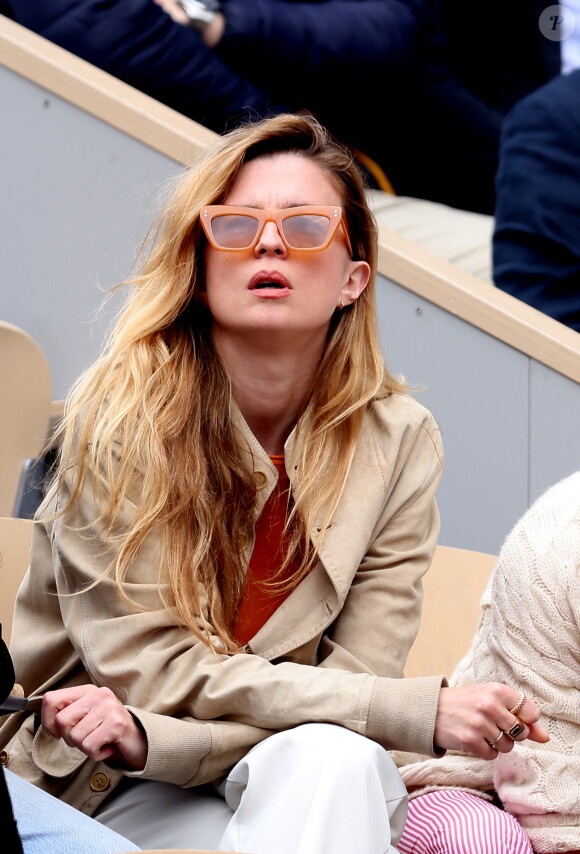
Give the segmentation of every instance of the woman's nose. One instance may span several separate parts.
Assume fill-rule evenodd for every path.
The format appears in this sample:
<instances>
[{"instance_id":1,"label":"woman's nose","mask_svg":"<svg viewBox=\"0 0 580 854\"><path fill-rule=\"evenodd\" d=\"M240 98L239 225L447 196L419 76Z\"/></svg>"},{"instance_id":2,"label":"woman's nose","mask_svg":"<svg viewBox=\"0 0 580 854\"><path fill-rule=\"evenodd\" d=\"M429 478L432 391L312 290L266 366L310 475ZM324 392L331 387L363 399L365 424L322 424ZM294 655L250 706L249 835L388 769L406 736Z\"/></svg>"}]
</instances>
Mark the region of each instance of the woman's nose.
<instances>
[{"instance_id":1,"label":"woman's nose","mask_svg":"<svg viewBox=\"0 0 580 854\"><path fill-rule=\"evenodd\" d=\"M282 256L287 254L286 246L275 222L269 221L265 223L255 248L255 253L259 255L269 254L282 255Z\"/></svg>"}]
</instances>

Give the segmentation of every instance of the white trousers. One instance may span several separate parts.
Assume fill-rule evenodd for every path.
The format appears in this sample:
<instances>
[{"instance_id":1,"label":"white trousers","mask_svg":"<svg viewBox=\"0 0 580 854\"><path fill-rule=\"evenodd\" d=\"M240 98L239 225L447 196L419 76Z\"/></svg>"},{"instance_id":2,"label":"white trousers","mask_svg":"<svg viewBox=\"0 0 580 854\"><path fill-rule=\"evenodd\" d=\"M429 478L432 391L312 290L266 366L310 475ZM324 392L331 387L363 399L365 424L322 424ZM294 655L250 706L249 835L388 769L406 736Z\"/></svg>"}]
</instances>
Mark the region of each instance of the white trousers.
<instances>
[{"instance_id":1,"label":"white trousers","mask_svg":"<svg viewBox=\"0 0 580 854\"><path fill-rule=\"evenodd\" d=\"M396 767L387 752L376 743L341 727L328 724L307 724L273 735L255 747L236 765L218 790L209 787L182 789L172 784L137 780L118 795L113 794L96 815L98 820L143 848L205 848L256 854L393 854L403 829L407 806L407 793Z\"/></svg>"}]
</instances>

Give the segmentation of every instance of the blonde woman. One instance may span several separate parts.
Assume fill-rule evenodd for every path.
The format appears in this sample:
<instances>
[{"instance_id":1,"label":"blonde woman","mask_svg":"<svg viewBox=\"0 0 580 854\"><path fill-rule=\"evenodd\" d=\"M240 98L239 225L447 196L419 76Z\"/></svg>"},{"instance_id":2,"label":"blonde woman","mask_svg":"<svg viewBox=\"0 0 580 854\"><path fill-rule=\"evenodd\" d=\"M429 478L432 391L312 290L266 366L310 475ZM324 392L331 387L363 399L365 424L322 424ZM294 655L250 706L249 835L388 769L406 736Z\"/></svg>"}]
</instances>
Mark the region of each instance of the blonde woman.
<instances>
[{"instance_id":1,"label":"blonde woman","mask_svg":"<svg viewBox=\"0 0 580 854\"><path fill-rule=\"evenodd\" d=\"M403 666L419 623L422 576L429 565L440 525L434 497L442 466L440 434L432 418L384 368L375 327L376 230L353 159L311 118L281 116L238 130L220 140L182 180L167 205L142 273L136 278L103 357L79 380L68 403L58 475L38 518L30 570L19 595L14 629L17 676L32 700L30 713L11 717L0 733L14 770L147 847L210 847L263 854L382 854L393 849L402 831L407 795L387 749L394 748L435 755L456 747L490 760L514 745L497 730L511 730L516 739L544 738L531 700L521 708L519 730L513 730L518 693L504 684L448 689L443 677L403 680Z\"/></svg>"}]
</instances>

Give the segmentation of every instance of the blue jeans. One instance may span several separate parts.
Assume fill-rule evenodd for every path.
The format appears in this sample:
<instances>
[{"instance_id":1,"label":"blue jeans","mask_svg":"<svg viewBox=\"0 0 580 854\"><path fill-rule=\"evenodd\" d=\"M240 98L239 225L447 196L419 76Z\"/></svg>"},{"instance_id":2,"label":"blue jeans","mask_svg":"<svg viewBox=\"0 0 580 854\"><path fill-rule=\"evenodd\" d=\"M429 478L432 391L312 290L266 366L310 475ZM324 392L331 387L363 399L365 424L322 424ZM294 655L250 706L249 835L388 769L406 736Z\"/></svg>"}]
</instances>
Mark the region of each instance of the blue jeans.
<instances>
[{"instance_id":1,"label":"blue jeans","mask_svg":"<svg viewBox=\"0 0 580 854\"><path fill-rule=\"evenodd\" d=\"M5 770L6 781L25 854L118 854L123 853L141 850L128 840L67 804L58 800L32 784Z\"/></svg>"}]
</instances>

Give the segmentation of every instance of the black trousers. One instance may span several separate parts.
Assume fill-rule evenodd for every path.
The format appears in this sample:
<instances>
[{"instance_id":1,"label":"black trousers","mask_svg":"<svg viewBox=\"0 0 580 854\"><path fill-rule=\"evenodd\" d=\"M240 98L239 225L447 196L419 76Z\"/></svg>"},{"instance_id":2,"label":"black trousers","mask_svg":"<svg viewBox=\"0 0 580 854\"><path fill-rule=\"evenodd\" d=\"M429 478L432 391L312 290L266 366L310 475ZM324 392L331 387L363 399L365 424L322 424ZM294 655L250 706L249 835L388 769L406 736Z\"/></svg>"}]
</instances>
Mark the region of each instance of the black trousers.
<instances>
[{"instance_id":1,"label":"black trousers","mask_svg":"<svg viewBox=\"0 0 580 854\"><path fill-rule=\"evenodd\" d=\"M3 768L0 764L0 827L2 830L2 849L5 854L23 854L23 849L13 812Z\"/></svg>"}]
</instances>

